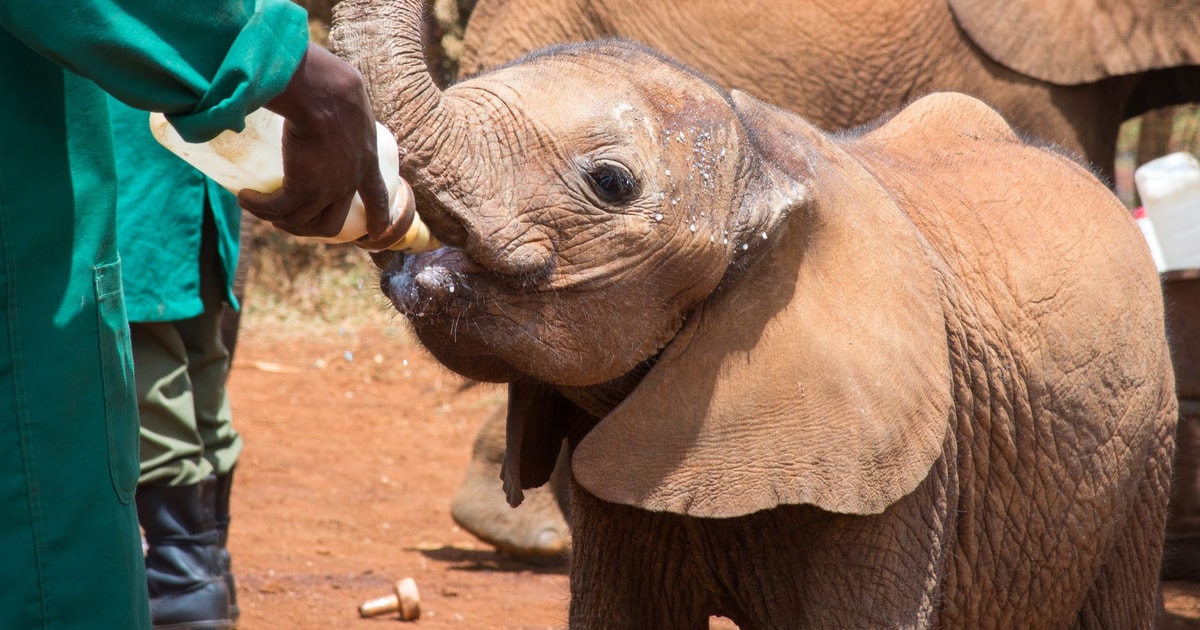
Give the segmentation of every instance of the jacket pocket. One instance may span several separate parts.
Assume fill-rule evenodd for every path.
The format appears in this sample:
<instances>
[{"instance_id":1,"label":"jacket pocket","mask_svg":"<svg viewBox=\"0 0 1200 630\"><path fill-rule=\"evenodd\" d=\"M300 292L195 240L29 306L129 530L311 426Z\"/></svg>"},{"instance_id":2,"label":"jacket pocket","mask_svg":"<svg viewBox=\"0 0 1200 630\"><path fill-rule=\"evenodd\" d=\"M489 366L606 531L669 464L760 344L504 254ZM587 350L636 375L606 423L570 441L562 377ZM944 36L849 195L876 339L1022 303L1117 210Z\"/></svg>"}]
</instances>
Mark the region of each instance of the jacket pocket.
<instances>
[{"instance_id":1,"label":"jacket pocket","mask_svg":"<svg viewBox=\"0 0 1200 630\"><path fill-rule=\"evenodd\" d=\"M97 305L99 338L110 475L114 490L122 504L133 500L139 475L139 432L129 327L127 319L122 286L120 259L115 262L94 267L94 282Z\"/></svg>"}]
</instances>

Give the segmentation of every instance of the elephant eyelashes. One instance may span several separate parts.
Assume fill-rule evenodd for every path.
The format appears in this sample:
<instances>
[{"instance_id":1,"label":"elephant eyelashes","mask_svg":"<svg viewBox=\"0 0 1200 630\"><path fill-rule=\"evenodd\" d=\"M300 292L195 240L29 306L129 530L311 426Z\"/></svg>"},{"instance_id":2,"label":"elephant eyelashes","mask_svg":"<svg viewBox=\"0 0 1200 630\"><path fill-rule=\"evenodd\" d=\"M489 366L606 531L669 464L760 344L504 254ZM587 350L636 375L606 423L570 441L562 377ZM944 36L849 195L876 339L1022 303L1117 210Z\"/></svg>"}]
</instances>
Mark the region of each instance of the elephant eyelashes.
<instances>
[{"instance_id":1,"label":"elephant eyelashes","mask_svg":"<svg viewBox=\"0 0 1200 630\"><path fill-rule=\"evenodd\" d=\"M636 197L639 191L638 183L624 167L610 163L604 163L593 166L586 174L593 190L603 202L614 205L626 203Z\"/></svg>"}]
</instances>

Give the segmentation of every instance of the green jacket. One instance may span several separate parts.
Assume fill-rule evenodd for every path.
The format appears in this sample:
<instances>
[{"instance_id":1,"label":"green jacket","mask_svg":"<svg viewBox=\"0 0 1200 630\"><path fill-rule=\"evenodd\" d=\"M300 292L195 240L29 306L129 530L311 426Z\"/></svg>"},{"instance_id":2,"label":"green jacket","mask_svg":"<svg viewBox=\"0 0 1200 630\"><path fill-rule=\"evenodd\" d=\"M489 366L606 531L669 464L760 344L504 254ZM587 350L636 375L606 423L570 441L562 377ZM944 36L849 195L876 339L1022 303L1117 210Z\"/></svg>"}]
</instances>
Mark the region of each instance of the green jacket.
<instances>
[{"instance_id":1,"label":"green jacket","mask_svg":"<svg viewBox=\"0 0 1200 630\"><path fill-rule=\"evenodd\" d=\"M106 99L96 84L135 107L166 112L185 138L201 142L226 128L238 128L243 117L283 90L305 49L307 34L305 11L285 0L214 0L210 2L164 2L160 0L0 0L0 327L0 583L0 628L143 628L149 625L138 525L132 502L138 476L138 437L128 337L115 236L113 154Z\"/></svg>"},{"instance_id":2,"label":"green jacket","mask_svg":"<svg viewBox=\"0 0 1200 630\"><path fill-rule=\"evenodd\" d=\"M199 256L206 196L210 205L217 235L219 253L226 280L226 299L236 307L232 286L239 250L241 210L235 196L160 145L149 131L148 114L112 99L109 104L117 171L117 230L127 314L130 322L151 322L180 320L200 316L206 307L201 301Z\"/></svg>"}]
</instances>

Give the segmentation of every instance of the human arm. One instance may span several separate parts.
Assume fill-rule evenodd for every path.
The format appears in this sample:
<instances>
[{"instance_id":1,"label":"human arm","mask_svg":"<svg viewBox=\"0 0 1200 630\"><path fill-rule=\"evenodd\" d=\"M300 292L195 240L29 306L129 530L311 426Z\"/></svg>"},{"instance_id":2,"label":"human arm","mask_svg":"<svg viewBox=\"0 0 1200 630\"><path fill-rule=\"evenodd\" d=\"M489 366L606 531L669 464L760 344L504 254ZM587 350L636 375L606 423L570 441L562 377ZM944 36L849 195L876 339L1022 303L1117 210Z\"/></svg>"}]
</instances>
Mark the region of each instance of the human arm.
<instances>
[{"instance_id":1,"label":"human arm","mask_svg":"<svg viewBox=\"0 0 1200 630\"><path fill-rule=\"evenodd\" d=\"M181 2L98 0L0 0L0 25L32 49L77 74L89 78L118 99L138 109L164 112L185 139L195 142L208 140L224 129L240 129L246 115L283 91L307 49L306 16L301 8L283 0L226 0L203 2Z\"/></svg>"},{"instance_id":2,"label":"human arm","mask_svg":"<svg viewBox=\"0 0 1200 630\"><path fill-rule=\"evenodd\" d=\"M355 190L361 190L373 241L387 236L386 192L377 168L363 165L376 162L374 126L350 125L340 129L318 128L324 120L354 121L372 117L365 96L345 87L358 79L356 71L308 42L304 9L286 0L217 0L183 3L150 0L0 0L0 26L40 54L95 82L122 101L143 110L162 111L187 141L205 141L225 129L241 130L246 114L265 105L290 118L285 146L285 186L269 203L244 203L251 212L296 235L335 235ZM334 169L323 163L325 154L339 157ZM312 57L316 48L319 63L301 62ZM295 195L290 188L304 184Z\"/></svg>"}]
</instances>

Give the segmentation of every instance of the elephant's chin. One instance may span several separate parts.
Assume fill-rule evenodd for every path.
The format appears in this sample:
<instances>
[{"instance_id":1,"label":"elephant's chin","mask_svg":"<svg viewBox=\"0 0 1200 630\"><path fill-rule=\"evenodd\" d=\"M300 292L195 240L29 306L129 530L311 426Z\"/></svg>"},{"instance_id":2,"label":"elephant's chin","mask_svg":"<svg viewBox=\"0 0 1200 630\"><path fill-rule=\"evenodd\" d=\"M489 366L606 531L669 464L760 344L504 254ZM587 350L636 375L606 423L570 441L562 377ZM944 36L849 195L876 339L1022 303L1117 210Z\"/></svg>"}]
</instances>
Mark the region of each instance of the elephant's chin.
<instances>
[{"instance_id":1,"label":"elephant's chin","mask_svg":"<svg viewBox=\"0 0 1200 630\"><path fill-rule=\"evenodd\" d=\"M387 263L381 278L381 289L396 309L408 319L421 343L446 367L468 378L492 382L509 382L520 376L520 372L504 360L495 355L495 351L478 336L478 326L469 322L488 308L473 285L487 273L457 248L443 247L433 251L409 255L396 255Z\"/></svg>"}]
</instances>

